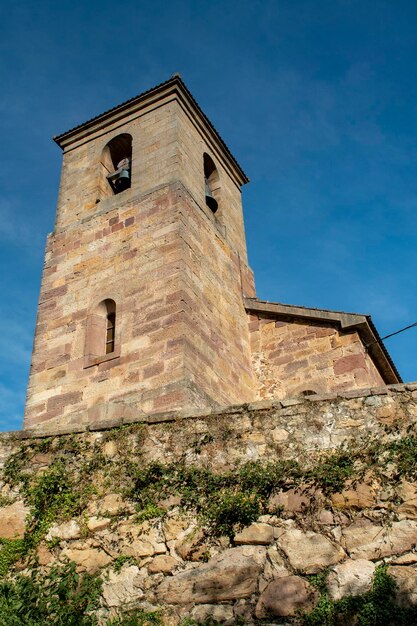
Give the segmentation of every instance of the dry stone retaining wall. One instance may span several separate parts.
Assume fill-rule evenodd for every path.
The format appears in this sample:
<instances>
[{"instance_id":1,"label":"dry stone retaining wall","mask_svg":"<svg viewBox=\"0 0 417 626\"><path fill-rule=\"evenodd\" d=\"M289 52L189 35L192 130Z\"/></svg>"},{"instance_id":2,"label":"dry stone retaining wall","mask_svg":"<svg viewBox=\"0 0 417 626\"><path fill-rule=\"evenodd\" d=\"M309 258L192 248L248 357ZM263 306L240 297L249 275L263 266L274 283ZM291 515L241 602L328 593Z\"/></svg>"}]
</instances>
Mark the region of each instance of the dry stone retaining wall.
<instances>
[{"instance_id":1,"label":"dry stone retaining wall","mask_svg":"<svg viewBox=\"0 0 417 626\"><path fill-rule=\"evenodd\" d=\"M8 469L8 477L1 474L0 538L22 537L29 527L32 504L10 477L10 459L23 458L21 450L29 451L23 469L31 479L42 476L67 449L73 451L66 461L76 470L84 461L94 467L94 488L77 516L54 520L35 546L40 567L47 571L53 563L74 561L80 571L99 572L103 580L102 616L138 606L146 610L162 609L165 623L178 624L188 616L200 622L210 618L225 624L266 620L278 624L316 606L320 595L310 576L327 571L326 590L332 600L369 591L377 564L389 562L389 573L397 582L397 601L408 606L417 605L417 487L414 476L394 476L395 472L388 464L377 473L370 471L346 480L342 488L328 491L309 485L289 485L270 496L268 512L230 534L213 536L192 509L183 509L179 493L172 493L158 501L158 511L148 519L140 519L138 508L117 483L117 462L129 447L139 464L180 462L217 472L228 471L246 462L294 459L301 463L342 445L345 441L383 442L409 436L414 432L417 415L417 383L329 398L315 397L232 407L209 415L163 414L140 426L55 435L50 440L31 438L29 433L3 435L0 444L0 466ZM11 571L28 572L33 565L23 559L11 565Z\"/></svg>"}]
</instances>

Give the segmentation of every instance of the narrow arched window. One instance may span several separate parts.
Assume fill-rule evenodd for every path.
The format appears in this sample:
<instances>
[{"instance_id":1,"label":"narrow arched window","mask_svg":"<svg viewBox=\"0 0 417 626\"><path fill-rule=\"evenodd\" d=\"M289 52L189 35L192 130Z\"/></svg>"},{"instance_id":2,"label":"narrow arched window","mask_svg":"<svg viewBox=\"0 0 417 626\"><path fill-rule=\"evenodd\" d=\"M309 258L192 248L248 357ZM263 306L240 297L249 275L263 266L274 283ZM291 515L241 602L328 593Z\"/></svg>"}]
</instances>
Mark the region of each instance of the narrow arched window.
<instances>
[{"instance_id":1,"label":"narrow arched window","mask_svg":"<svg viewBox=\"0 0 417 626\"><path fill-rule=\"evenodd\" d=\"M219 205L220 195L220 178L216 167L211 157L206 153L204 153L203 158L205 190L205 201L207 205L213 213L216 213Z\"/></svg>"},{"instance_id":2,"label":"narrow arched window","mask_svg":"<svg viewBox=\"0 0 417 626\"><path fill-rule=\"evenodd\" d=\"M102 169L100 186L102 191L102 196L107 196L120 193L125 190L131 187L131 173L132 151L132 138L130 134L124 133L113 138L104 148L101 157L101 165Z\"/></svg>"},{"instance_id":3,"label":"narrow arched window","mask_svg":"<svg viewBox=\"0 0 417 626\"><path fill-rule=\"evenodd\" d=\"M105 352L108 354L114 352L115 346L115 338L116 320L116 316L115 312L108 312L106 320L106 348Z\"/></svg>"},{"instance_id":4,"label":"narrow arched window","mask_svg":"<svg viewBox=\"0 0 417 626\"><path fill-rule=\"evenodd\" d=\"M93 365L113 356L117 356L120 352L120 339L117 325L116 302L111 299L106 299L102 301L93 309L88 318L85 348L85 366Z\"/></svg>"}]
</instances>

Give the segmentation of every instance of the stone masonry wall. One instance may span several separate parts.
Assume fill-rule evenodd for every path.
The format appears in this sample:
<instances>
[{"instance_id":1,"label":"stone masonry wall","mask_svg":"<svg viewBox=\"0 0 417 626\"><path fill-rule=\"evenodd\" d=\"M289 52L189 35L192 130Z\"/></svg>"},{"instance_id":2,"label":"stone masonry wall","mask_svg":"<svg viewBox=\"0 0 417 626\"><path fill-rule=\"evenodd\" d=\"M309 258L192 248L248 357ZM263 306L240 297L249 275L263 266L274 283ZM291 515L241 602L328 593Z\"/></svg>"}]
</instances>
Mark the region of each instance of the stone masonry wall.
<instances>
[{"instance_id":1,"label":"stone masonry wall","mask_svg":"<svg viewBox=\"0 0 417 626\"><path fill-rule=\"evenodd\" d=\"M258 402L213 410L210 414L201 410L189 414L174 412L144 416L135 425L133 415L113 421L113 430L97 423L77 434L77 426L67 427L68 434L49 433L49 438L32 437L29 431L0 437L1 486L0 537L10 540L38 531L35 547L41 570L47 573L52 564L74 561L81 572L99 573L103 581L100 615L103 619L124 609L161 610L166 624L179 624L186 616L202 622L210 617L224 624L252 623L263 618L276 625L295 618L299 611L314 610L320 594L310 575L327 571L326 586L329 597L335 601L348 595L367 593L376 567L383 562L389 565L388 573L397 581L396 599L400 606L417 606L417 486L415 480L415 453L402 458L397 451L417 449L417 383L347 392L343 394ZM216 534L198 504L198 480L191 494L183 483L192 476L232 474L249 463L251 468L298 460L302 478L298 484L291 464L287 466L288 480L268 492L257 517ZM59 468L62 484L85 490L86 498L78 501L77 515L57 514L40 533L33 516L36 506L29 490L38 488L43 475L50 478ZM150 508L141 499L145 489L153 490L165 468L170 467L170 478ZM27 556L10 565L9 576L18 571L26 575L34 566ZM184 473L183 482L169 491L179 467ZM353 474L343 474L351 454ZM239 506L235 501L231 512L234 516ZM151 478L143 483L146 471Z\"/></svg>"},{"instance_id":2,"label":"stone masonry wall","mask_svg":"<svg viewBox=\"0 0 417 626\"><path fill-rule=\"evenodd\" d=\"M290 397L305 391L312 391L318 393L327 393L359 389L383 384L382 378L366 351L357 332L342 332L333 326L325 323L321 323L276 320L258 315L251 314L249 323L251 338L253 365L258 378L258 387L261 398L278 398Z\"/></svg>"},{"instance_id":3,"label":"stone masonry wall","mask_svg":"<svg viewBox=\"0 0 417 626\"><path fill-rule=\"evenodd\" d=\"M214 140L196 126L172 94L165 101L144 107L141 112L89 133L65 151L55 230L48 238L26 407L24 427L43 429L58 424L84 424L107 419L111 415L135 408L145 413L159 412L168 408L200 407L254 400L257 396L250 358L249 336L241 292L253 293L253 278L247 264L240 191L236 175ZM98 178L104 176L100 158L106 142L123 132L132 135L132 186L118 195L100 198ZM91 358L88 349L88 332L97 307L105 298L116 302L116 344L114 353L105 356L105 334L101 358ZM219 171L222 198L219 219L204 204L203 154L206 150L214 155Z\"/></svg>"}]
</instances>

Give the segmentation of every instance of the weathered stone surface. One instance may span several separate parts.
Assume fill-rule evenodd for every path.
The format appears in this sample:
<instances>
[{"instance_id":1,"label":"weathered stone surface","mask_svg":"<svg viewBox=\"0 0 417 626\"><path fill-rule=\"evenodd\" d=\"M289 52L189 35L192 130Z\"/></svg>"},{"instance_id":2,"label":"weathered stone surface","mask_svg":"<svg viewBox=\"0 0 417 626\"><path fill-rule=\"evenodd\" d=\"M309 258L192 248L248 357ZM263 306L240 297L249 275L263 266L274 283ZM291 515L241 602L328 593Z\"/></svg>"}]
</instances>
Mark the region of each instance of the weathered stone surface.
<instances>
[{"instance_id":1,"label":"weathered stone surface","mask_svg":"<svg viewBox=\"0 0 417 626\"><path fill-rule=\"evenodd\" d=\"M392 565L408 565L417 563L417 553L415 552L409 552L397 557L393 558L391 562Z\"/></svg>"},{"instance_id":2,"label":"weathered stone surface","mask_svg":"<svg viewBox=\"0 0 417 626\"><path fill-rule=\"evenodd\" d=\"M132 518L122 522L118 527L118 533L123 546L122 550L123 554L137 558L152 556L156 554L164 554L167 550L166 546L161 534L157 529L150 526L149 521L139 525Z\"/></svg>"},{"instance_id":3,"label":"weathered stone surface","mask_svg":"<svg viewBox=\"0 0 417 626\"><path fill-rule=\"evenodd\" d=\"M81 537L81 530L79 524L76 520L71 520L58 525L56 525L51 527L45 537L47 541L57 538L64 540L68 540L77 539Z\"/></svg>"},{"instance_id":4,"label":"weathered stone surface","mask_svg":"<svg viewBox=\"0 0 417 626\"><path fill-rule=\"evenodd\" d=\"M172 571L180 565L180 561L168 555L157 555L148 565L148 570L150 574L160 573L161 572L165 574L171 573Z\"/></svg>"},{"instance_id":5,"label":"weathered stone surface","mask_svg":"<svg viewBox=\"0 0 417 626\"><path fill-rule=\"evenodd\" d=\"M39 565L43 566L48 565L54 560L54 556L48 549L44 544L42 544L38 546L37 551L37 557L39 564Z\"/></svg>"},{"instance_id":6,"label":"weathered stone surface","mask_svg":"<svg viewBox=\"0 0 417 626\"><path fill-rule=\"evenodd\" d=\"M329 525L333 525L335 522L334 516L332 512L324 509L320 511L318 518L318 522L323 525L325 526Z\"/></svg>"},{"instance_id":7,"label":"weathered stone surface","mask_svg":"<svg viewBox=\"0 0 417 626\"><path fill-rule=\"evenodd\" d=\"M398 522L394 522L389 526L378 526L367 520L360 520L343 529L342 533L347 551L352 558L357 559L361 558L373 560L396 554L400 554L410 550L416 544L417 538L417 522L409 520L403 520Z\"/></svg>"},{"instance_id":8,"label":"weathered stone surface","mask_svg":"<svg viewBox=\"0 0 417 626\"><path fill-rule=\"evenodd\" d=\"M185 560L199 560L199 548L204 539L204 532L198 528L193 528L190 533L179 539L175 543L175 550L180 557Z\"/></svg>"},{"instance_id":9,"label":"weathered stone surface","mask_svg":"<svg viewBox=\"0 0 417 626\"><path fill-rule=\"evenodd\" d=\"M0 511L0 537L9 539L12 538L19 538L23 537L25 529L25 520L29 512L29 508L26 507L23 501L17 501L12 504L1 508Z\"/></svg>"},{"instance_id":10,"label":"weathered stone surface","mask_svg":"<svg viewBox=\"0 0 417 626\"><path fill-rule=\"evenodd\" d=\"M103 584L103 591L102 595L106 605L110 607L128 606L144 596L143 587L143 579L140 574L137 566L132 565L125 567L118 573L110 571Z\"/></svg>"},{"instance_id":11,"label":"weathered stone surface","mask_svg":"<svg viewBox=\"0 0 417 626\"><path fill-rule=\"evenodd\" d=\"M155 555L155 551L154 547L150 541L148 541L144 538L145 539L137 539L133 541L124 547L123 552L126 556L129 556L137 558L141 558Z\"/></svg>"},{"instance_id":12,"label":"weathered stone surface","mask_svg":"<svg viewBox=\"0 0 417 626\"><path fill-rule=\"evenodd\" d=\"M201 624L207 623L210 620L227 626L235 624L233 607L229 605L220 605L202 604L194 607L191 613L192 619Z\"/></svg>"},{"instance_id":13,"label":"weathered stone surface","mask_svg":"<svg viewBox=\"0 0 417 626\"><path fill-rule=\"evenodd\" d=\"M283 491L282 491L270 498L269 507L272 510L278 507L282 507L284 511L292 513L299 513L304 511L310 507L313 501L316 502L322 500L322 493L316 490L301 487L297 489L293 488Z\"/></svg>"},{"instance_id":14,"label":"weathered stone surface","mask_svg":"<svg viewBox=\"0 0 417 626\"><path fill-rule=\"evenodd\" d=\"M178 538L181 533L186 529L187 529L189 525L189 521L181 518L180 519L176 518L168 518L163 526L163 530L165 537L166 541L170 541Z\"/></svg>"},{"instance_id":15,"label":"weathered stone surface","mask_svg":"<svg viewBox=\"0 0 417 626\"><path fill-rule=\"evenodd\" d=\"M274 547L270 547L267 551L267 557L263 572L259 580L259 591L261 594L272 580L289 576L293 573L286 567L284 558L277 551Z\"/></svg>"},{"instance_id":16,"label":"weathered stone surface","mask_svg":"<svg viewBox=\"0 0 417 626\"><path fill-rule=\"evenodd\" d=\"M92 532L103 530L109 526L111 522L111 518L105 518L93 516L88 519L87 524L88 529Z\"/></svg>"},{"instance_id":17,"label":"weathered stone surface","mask_svg":"<svg viewBox=\"0 0 417 626\"><path fill-rule=\"evenodd\" d=\"M159 601L171 604L201 603L205 604L210 603L248 597L255 592L257 585L257 579L263 567L266 555L265 547L256 547L244 546L229 549L212 559L207 563L191 570L180 573L162 582L157 593Z\"/></svg>"},{"instance_id":18,"label":"weathered stone surface","mask_svg":"<svg viewBox=\"0 0 417 626\"><path fill-rule=\"evenodd\" d=\"M121 512L126 508L126 504L120 494L107 494L103 499L100 504L100 512L106 515L111 516L117 515Z\"/></svg>"},{"instance_id":19,"label":"weathered stone surface","mask_svg":"<svg viewBox=\"0 0 417 626\"><path fill-rule=\"evenodd\" d=\"M362 559L352 560L350 559L331 568L330 572L327 578L327 586L330 597L334 600L339 600L346 596L356 596L367 592L371 587L375 568L375 564L370 561Z\"/></svg>"},{"instance_id":20,"label":"weathered stone surface","mask_svg":"<svg viewBox=\"0 0 417 626\"><path fill-rule=\"evenodd\" d=\"M261 619L270 616L295 616L300 610L309 611L313 609L319 598L319 593L303 578L296 576L286 576L272 581L263 592L260 597L256 607L256 617Z\"/></svg>"},{"instance_id":21,"label":"weathered stone surface","mask_svg":"<svg viewBox=\"0 0 417 626\"><path fill-rule=\"evenodd\" d=\"M277 540L278 545L285 553L292 567L296 570L304 572L308 574L316 573L322 569L334 564L344 559L346 555L341 547L334 544L325 536L311 531L304 532L295 528L284 532Z\"/></svg>"},{"instance_id":22,"label":"weathered stone surface","mask_svg":"<svg viewBox=\"0 0 417 626\"><path fill-rule=\"evenodd\" d=\"M401 487L399 495L403 500L402 504L399 505L398 509L398 513L400 518L417 519L417 486L414 484L407 481L403 481Z\"/></svg>"},{"instance_id":23,"label":"weathered stone surface","mask_svg":"<svg viewBox=\"0 0 417 626\"><path fill-rule=\"evenodd\" d=\"M274 528L268 524L262 523L254 523L249 526L244 528L241 532L235 535L234 539L235 545L245 545L249 544L256 545L269 545L274 539Z\"/></svg>"},{"instance_id":24,"label":"weathered stone surface","mask_svg":"<svg viewBox=\"0 0 417 626\"><path fill-rule=\"evenodd\" d=\"M396 598L399 605L404 607L417 606L417 568L409 566L392 566L388 568L388 574L393 577L397 585Z\"/></svg>"},{"instance_id":25,"label":"weathered stone surface","mask_svg":"<svg viewBox=\"0 0 417 626\"><path fill-rule=\"evenodd\" d=\"M94 573L101 568L109 564L113 559L105 552L103 550L91 548L72 549L68 548L62 551L62 555L70 560L75 562L80 570L84 570L90 573Z\"/></svg>"},{"instance_id":26,"label":"weathered stone surface","mask_svg":"<svg viewBox=\"0 0 417 626\"><path fill-rule=\"evenodd\" d=\"M331 501L334 507L340 509L362 509L370 507L374 504L376 499L375 492L371 485L364 483L360 483L352 487L344 490L340 493L332 494Z\"/></svg>"}]
</instances>

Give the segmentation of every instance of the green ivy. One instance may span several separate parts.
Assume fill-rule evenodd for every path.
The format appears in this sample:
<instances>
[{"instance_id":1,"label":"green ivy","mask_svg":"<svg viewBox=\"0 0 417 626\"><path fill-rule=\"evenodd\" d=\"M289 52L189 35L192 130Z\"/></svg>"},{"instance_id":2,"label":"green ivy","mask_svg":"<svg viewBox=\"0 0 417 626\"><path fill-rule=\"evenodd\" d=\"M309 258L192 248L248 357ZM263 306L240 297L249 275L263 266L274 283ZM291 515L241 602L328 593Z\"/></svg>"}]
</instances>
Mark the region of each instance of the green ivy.
<instances>
[{"instance_id":1,"label":"green ivy","mask_svg":"<svg viewBox=\"0 0 417 626\"><path fill-rule=\"evenodd\" d=\"M86 574L79 576L76 572L74 562L63 566L52 567L48 575L42 574L39 569L33 568L29 576L19 575L13 580L5 580L0 583L0 613L2 626L39 626L43 624L50 624L56 626L95 626L99 623L93 611L98 609L102 583L99 577Z\"/></svg>"},{"instance_id":2,"label":"green ivy","mask_svg":"<svg viewBox=\"0 0 417 626\"><path fill-rule=\"evenodd\" d=\"M372 587L370 591L360 596L350 596L337 601L332 601L328 596L326 591L323 577L318 581L312 577L308 578L321 592L320 600L312 612L302 617L301 622L302 626L349 626L353 624L357 626L409 626L417 623L417 607L399 607L396 601L396 584L393 578L389 576L386 565L380 565L375 570Z\"/></svg>"},{"instance_id":3,"label":"green ivy","mask_svg":"<svg viewBox=\"0 0 417 626\"><path fill-rule=\"evenodd\" d=\"M26 555L27 551L27 545L24 539L10 539L0 538L0 577L5 576L10 570L11 566Z\"/></svg>"}]
</instances>

